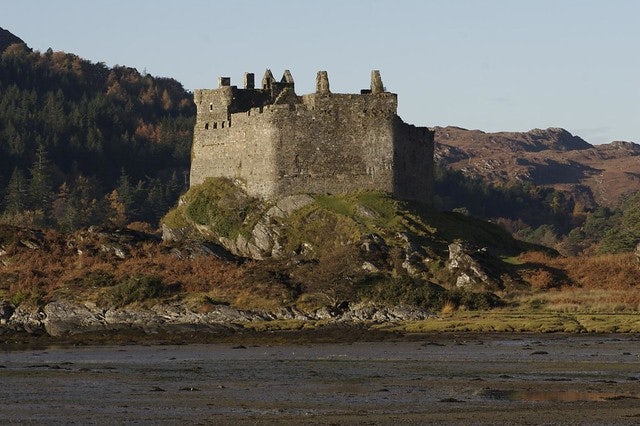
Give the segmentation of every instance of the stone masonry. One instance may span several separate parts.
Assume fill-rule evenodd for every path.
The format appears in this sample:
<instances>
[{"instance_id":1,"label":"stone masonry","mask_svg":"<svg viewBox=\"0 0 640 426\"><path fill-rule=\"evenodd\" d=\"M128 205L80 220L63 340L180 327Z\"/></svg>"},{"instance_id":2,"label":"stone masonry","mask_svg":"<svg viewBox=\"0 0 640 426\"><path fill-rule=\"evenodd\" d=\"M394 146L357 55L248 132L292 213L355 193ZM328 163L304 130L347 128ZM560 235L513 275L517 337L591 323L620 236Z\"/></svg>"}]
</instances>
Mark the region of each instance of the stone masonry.
<instances>
[{"instance_id":1,"label":"stone masonry","mask_svg":"<svg viewBox=\"0 0 640 426\"><path fill-rule=\"evenodd\" d=\"M279 83L267 69L259 88L255 87L254 74L245 73L243 89L231 85L228 77L219 77L219 88L196 90L194 96L197 112L192 151L191 186L201 183L208 177L228 177L242 182L248 194L265 199L273 199L297 193L342 193L363 190L379 190L392 193L396 198L430 203L433 191L433 132L426 128L405 124L397 114L397 95L386 91L378 71L372 71L370 88L358 94L336 94L331 92L326 71L318 71L315 93L300 96L296 94L292 74L286 70Z\"/></svg>"}]
</instances>

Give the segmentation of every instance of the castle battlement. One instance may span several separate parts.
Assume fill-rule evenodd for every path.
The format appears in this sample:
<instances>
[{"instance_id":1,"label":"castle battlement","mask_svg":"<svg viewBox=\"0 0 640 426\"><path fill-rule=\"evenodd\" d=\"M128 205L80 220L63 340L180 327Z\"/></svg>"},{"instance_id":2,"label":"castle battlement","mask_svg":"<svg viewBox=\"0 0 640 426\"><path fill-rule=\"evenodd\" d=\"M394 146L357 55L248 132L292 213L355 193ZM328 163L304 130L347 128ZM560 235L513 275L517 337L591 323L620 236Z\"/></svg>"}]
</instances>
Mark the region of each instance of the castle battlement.
<instances>
[{"instance_id":1,"label":"castle battlement","mask_svg":"<svg viewBox=\"0 0 640 426\"><path fill-rule=\"evenodd\" d=\"M292 74L287 69L278 82L268 68L262 79L260 88L255 88L255 74L245 72L243 89L231 85L230 77L219 77L218 89L199 89L194 92L197 114L192 152L191 185L200 183L207 177L230 177L243 182L248 193L268 199L296 193L334 193L368 189L388 191L400 198L429 202L432 194L433 152L433 133L426 128L407 125L397 115L397 94L386 92L378 70L371 71L370 87L357 94L332 94L326 71L317 72L315 93L298 96Z\"/></svg>"}]
</instances>

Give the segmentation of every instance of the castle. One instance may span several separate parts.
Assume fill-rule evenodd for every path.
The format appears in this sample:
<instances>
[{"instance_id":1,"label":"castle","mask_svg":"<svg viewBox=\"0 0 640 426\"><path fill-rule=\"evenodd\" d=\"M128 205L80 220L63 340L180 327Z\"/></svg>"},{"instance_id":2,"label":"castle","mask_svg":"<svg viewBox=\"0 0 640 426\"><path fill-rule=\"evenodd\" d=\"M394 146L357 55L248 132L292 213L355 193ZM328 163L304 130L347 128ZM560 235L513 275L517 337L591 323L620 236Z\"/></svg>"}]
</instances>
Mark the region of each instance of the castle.
<instances>
[{"instance_id":1,"label":"castle","mask_svg":"<svg viewBox=\"0 0 640 426\"><path fill-rule=\"evenodd\" d=\"M326 71L317 72L316 93L299 96L295 92L293 77L287 69L279 83L267 69L260 88L256 88L254 74L245 73L243 89L231 85L228 77L219 77L219 88L195 90L194 99L197 106L190 179L191 186L201 183L208 177L227 177L240 180L249 194L266 200L297 193L342 193L363 190L379 190L394 194L395 198L430 203L433 191L433 132L426 128L405 124L397 114L397 95L386 91L378 71L372 71L370 89L363 89L360 94L336 94L331 92Z\"/></svg>"}]
</instances>

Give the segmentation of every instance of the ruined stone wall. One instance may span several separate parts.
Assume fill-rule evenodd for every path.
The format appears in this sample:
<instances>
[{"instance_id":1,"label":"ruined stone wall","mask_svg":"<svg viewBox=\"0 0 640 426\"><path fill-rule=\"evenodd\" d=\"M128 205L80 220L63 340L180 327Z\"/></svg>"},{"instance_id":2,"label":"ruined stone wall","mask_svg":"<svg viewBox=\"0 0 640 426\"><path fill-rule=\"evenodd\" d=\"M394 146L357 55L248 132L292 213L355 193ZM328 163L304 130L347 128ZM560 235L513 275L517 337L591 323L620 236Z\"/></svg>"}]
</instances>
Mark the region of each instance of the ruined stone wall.
<instances>
[{"instance_id":1,"label":"ruined stone wall","mask_svg":"<svg viewBox=\"0 0 640 426\"><path fill-rule=\"evenodd\" d=\"M276 132L271 123L268 116L260 112L261 108L255 108L246 112L230 114L225 126L219 125L215 128L210 124L206 129L206 122L197 118L192 151L192 161L190 179L192 186L203 182L206 177L226 177L238 179L244 183L248 193L264 198L271 198L276 192L276 185L277 179L275 171L276 157L273 142Z\"/></svg>"},{"instance_id":2,"label":"ruined stone wall","mask_svg":"<svg viewBox=\"0 0 640 426\"><path fill-rule=\"evenodd\" d=\"M337 193L368 189L392 192L393 172L392 124L396 108L396 95L387 93L379 95L364 95L316 94L303 96L303 106L290 113L286 110L272 115L271 120L276 131L276 167L278 193Z\"/></svg>"},{"instance_id":3,"label":"ruined stone wall","mask_svg":"<svg viewBox=\"0 0 640 426\"><path fill-rule=\"evenodd\" d=\"M430 204L433 198L434 192L433 174L434 170L434 132L425 127L417 127L403 122L401 118L396 116L393 122L394 167L393 184L393 192L397 199L414 200Z\"/></svg>"},{"instance_id":4,"label":"ruined stone wall","mask_svg":"<svg viewBox=\"0 0 640 426\"><path fill-rule=\"evenodd\" d=\"M318 77L318 92L300 97L294 94L292 80L282 83L273 83L268 70L269 87L265 89L240 89L226 84L215 90L197 90L193 95L198 108L192 152L191 185L199 184L207 177L228 177L238 179L243 182L248 193L266 199L297 193L340 193L369 189L389 192L400 198L430 203L433 191L433 133L426 128L407 125L397 115L397 99L396 94L385 92L378 74L372 80L372 90L358 94L330 94L326 73Z\"/></svg>"}]
</instances>

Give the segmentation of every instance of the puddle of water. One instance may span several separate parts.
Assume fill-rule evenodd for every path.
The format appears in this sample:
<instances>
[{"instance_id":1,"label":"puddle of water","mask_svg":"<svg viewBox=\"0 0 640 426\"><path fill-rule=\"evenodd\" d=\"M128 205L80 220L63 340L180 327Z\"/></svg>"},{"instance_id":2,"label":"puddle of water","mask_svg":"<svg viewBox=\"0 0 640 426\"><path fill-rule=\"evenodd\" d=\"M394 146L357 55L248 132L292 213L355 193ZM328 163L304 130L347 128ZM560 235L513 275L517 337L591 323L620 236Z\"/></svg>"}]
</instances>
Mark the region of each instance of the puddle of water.
<instances>
[{"instance_id":1,"label":"puddle of water","mask_svg":"<svg viewBox=\"0 0 640 426\"><path fill-rule=\"evenodd\" d=\"M606 392L591 392L569 391L522 391L494 389L484 389L479 396L489 399L512 401L541 402L578 402L601 401L610 401L628 399L640 399L638 395L629 395Z\"/></svg>"}]
</instances>

